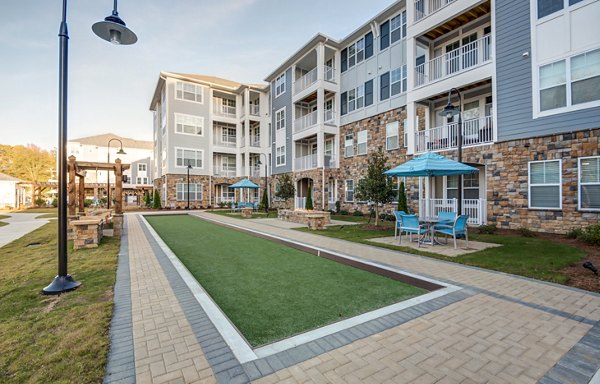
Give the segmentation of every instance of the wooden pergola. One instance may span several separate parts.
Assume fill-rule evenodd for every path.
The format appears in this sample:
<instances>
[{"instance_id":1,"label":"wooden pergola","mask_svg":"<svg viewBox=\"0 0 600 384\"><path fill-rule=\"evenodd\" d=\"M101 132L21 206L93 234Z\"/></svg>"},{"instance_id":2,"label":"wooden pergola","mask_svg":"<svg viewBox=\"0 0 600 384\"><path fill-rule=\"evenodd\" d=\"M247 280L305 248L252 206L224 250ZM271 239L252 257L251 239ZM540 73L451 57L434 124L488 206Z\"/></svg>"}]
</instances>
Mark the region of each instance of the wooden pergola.
<instances>
[{"instance_id":1,"label":"wooden pergola","mask_svg":"<svg viewBox=\"0 0 600 384\"><path fill-rule=\"evenodd\" d=\"M102 170L113 171L115 174L115 214L122 214L123 210L122 204L123 190L123 172L131 167L129 164L122 164L120 159L116 159L114 163L90 162L78 162L74 156L70 156L68 160L68 214L73 217L76 213L76 206L79 206L79 213L84 213L85 187L85 171L90 170ZM78 196L76 196L76 178L78 178Z\"/></svg>"}]
</instances>

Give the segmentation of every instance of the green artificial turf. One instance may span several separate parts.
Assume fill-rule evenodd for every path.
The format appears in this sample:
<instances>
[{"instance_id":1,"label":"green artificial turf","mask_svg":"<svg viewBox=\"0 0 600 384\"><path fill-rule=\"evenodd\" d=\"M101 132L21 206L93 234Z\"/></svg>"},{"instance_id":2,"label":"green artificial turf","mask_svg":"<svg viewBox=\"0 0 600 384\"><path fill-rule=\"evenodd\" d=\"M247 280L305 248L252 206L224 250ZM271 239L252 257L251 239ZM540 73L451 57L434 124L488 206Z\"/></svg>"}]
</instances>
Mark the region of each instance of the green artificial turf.
<instances>
[{"instance_id":1,"label":"green artificial turf","mask_svg":"<svg viewBox=\"0 0 600 384\"><path fill-rule=\"evenodd\" d=\"M419 295L427 292L421 289L303 252L284 245L188 216L152 216L146 218L153 227L245 337L252 346L259 346Z\"/></svg>"}]
</instances>

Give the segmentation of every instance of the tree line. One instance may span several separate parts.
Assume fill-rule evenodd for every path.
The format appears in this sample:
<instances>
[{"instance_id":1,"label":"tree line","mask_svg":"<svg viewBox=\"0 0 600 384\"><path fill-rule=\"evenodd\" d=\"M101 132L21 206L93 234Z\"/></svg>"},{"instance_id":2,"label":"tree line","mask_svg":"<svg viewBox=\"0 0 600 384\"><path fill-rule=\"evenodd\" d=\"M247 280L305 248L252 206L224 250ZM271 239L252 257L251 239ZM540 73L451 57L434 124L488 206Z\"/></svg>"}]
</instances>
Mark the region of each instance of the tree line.
<instances>
[{"instance_id":1,"label":"tree line","mask_svg":"<svg viewBox=\"0 0 600 384\"><path fill-rule=\"evenodd\" d=\"M55 177L56 163L56 155L55 151L48 151L31 144L25 146L21 145L12 146L0 144L0 172L24 181L35 182L46 182Z\"/></svg>"}]
</instances>

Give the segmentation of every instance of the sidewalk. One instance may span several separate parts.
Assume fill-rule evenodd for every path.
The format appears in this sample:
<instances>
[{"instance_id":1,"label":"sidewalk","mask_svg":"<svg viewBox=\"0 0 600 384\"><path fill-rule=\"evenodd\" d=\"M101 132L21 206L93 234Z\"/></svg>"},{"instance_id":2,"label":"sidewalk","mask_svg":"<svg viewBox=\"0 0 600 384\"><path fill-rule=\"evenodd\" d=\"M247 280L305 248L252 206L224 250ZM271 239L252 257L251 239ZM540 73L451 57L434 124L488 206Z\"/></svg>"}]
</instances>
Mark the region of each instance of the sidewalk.
<instances>
[{"instance_id":1,"label":"sidewalk","mask_svg":"<svg viewBox=\"0 0 600 384\"><path fill-rule=\"evenodd\" d=\"M195 215L274 235L398 268L404 271L458 286L461 290L446 296L267 357L241 363L195 298L202 293L189 288L138 215L126 213L126 226L116 284L121 287L115 297L115 313L111 330L112 345L105 382L156 383L227 382L292 383L313 382L344 383L484 383L588 383L600 367L600 295L528 279L292 230L259 220L241 220L195 211Z\"/></svg>"},{"instance_id":2,"label":"sidewalk","mask_svg":"<svg viewBox=\"0 0 600 384\"><path fill-rule=\"evenodd\" d=\"M36 216L44 215L40 213L5 213L11 217L2 220L10 225L0 227L0 247L1 247L31 232L49 222L47 219L35 219Z\"/></svg>"}]
</instances>

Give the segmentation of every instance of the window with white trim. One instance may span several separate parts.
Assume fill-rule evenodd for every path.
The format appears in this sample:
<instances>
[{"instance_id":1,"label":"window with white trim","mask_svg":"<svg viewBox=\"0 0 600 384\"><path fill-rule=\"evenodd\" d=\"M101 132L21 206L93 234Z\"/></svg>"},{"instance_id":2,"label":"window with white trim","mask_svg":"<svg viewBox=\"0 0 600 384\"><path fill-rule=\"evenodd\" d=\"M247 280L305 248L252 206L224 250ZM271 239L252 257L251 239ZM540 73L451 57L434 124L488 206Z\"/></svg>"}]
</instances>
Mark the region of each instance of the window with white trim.
<instances>
[{"instance_id":1,"label":"window with white trim","mask_svg":"<svg viewBox=\"0 0 600 384\"><path fill-rule=\"evenodd\" d=\"M286 121L286 111L285 107L276 112L275 120L276 130L285 129Z\"/></svg>"},{"instance_id":2,"label":"window with white trim","mask_svg":"<svg viewBox=\"0 0 600 384\"><path fill-rule=\"evenodd\" d=\"M390 150L397 149L399 146L398 142L399 136L398 131L399 127L399 123L396 121L397 122L393 122L386 124L386 150Z\"/></svg>"},{"instance_id":3,"label":"window with white trim","mask_svg":"<svg viewBox=\"0 0 600 384\"><path fill-rule=\"evenodd\" d=\"M364 85L362 84L357 87L348 91L348 112L351 112L364 106Z\"/></svg>"},{"instance_id":4,"label":"window with white trim","mask_svg":"<svg viewBox=\"0 0 600 384\"><path fill-rule=\"evenodd\" d=\"M146 172L147 170L147 164L145 163L138 163L137 166L138 172Z\"/></svg>"},{"instance_id":5,"label":"window with white trim","mask_svg":"<svg viewBox=\"0 0 600 384\"><path fill-rule=\"evenodd\" d=\"M587 157L579 159L579 201L578 208L581 210L600 210L600 157L596 156L597 157Z\"/></svg>"},{"instance_id":6,"label":"window with white trim","mask_svg":"<svg viewBox=\"0 0 600 384\"><path fill-rule=\"evenodd\" d=\"M357 155L363 155L367 154L367 130L362 130L357 133Z\"/></svg>"},{"instance_id":7,"label":"window with white trim","mask_svg":"<svg viewBox=\"0 0 600 384\"><path fill-rule=\"evenodd\" d=\"M189 101L199 103L203 103L203 87L195 84L186 82L178 81L176 84L176 100L182 100Z\"/></svg>"},{"instance_id":8,"label":"window with white trim","mask_svg":"<svg viewBox=\"0 0 600 384\"><path fill-rule=\"evenodd\" d=\"M354 200L354 180L346 180L345 185L345 201L348 202L353 202Z\"/></svg>"},{"instance_id":9,"label":"window with white trim","mask_svg":"<svg viewBox=\"0 0 600 384\"><path fill-rule=\"evenodd\" d=\"M561 174L561 160L549 160L547 161L535 161L529 162L529 208L538 209L562 209Z\"/></svg>"},{"instance_id":10,"label":"window with white trim","mask_svg":"<svg viewBox=\"0 0 600 384\"><path fill-rule=\"evenodd\" d=\"M584 0L537 0L538 19L549 15L559 11Z\"/></svg>"},{"instance_id":11,"label":"window with white trim","mask_svg":"<svg viewBox=\"0 0 600 384\"><path fill-rule=\"evenodd\" d=\"M176 148L176 167L181 168L187 167L189 163L192 167L197 168L203 168L203 150L198 150L182 148Z\"/></svg>"},{"instance_id":12,"label":"window with white trim","mask_svg":"<svg viewBox=\"0 0 600 384\"><path fill-rule=\"evenodd\" d=\"M148 179L147 177L137 177L136 180L136 184L142 184L146 185L149 184Z\"/></svg>"},{"instance_id":13,"label":"window with white trim","mask_svg":"<svg viewBox=\"0 0 600 384\"><path fill-rule=\"evenodd\" d=\"M203 136L203 128L204 118L200 116L197 116L182 114L175 113L175 124L176 128L175 132L179 134L183 134Z\"/></svg>"},{"instance_id":14,"label":"window with white trim","mask_svg":"<svg viewBox=\"0 0 600 384\"><path fill-rule=\"evenodd\" d=\"M202 201L202 184L190 183L189 186L189 201ZM188 183L176 183L176 201L188 201Z\"/></svg>"},{"instance_id":15,"label":"window with white trim","mask_svg":"<svg viewBox=\"0 0 600 384\"><path fill-rule=\"evenodd\" d=\"M350 157L354 156L354 137L353 133L347 133L345 137L344 156L346 157Z\"/></svg>"},{"instance_id":16,"label":"window with white trim","mask_svg":"<svg viewBox=\"0 0 600 384\"><path fill-rule=\"evenodd\" d=\"M286 74L284 73L282 74L276 78L275 83L275 96L277 97L285 93L286 87Z\"/></svg>"},{"instance_id":17,"label":"window with white trim","mask_svg":"<svg viewBox=\"0 0 600 384\"><path fill-rule=\"evenodd\" d=\"M285 165L286 161L285 162L286 150L285 145L281 146L276 148L276 165L279 166Z\"/></svg>"},{"instance_id":18,"label":"window with white trim","mask_svg":"<svg viewBox=\"0 0 600 384\"><path fill-rule=\"evenodd\" d=\"M390 88L392 96L403 93L407 92L407 69L406 64L400 67L391 71L390 76Z\"/></svg>"},{"instance_id":19,"label":"window with white trim","mask_svg":"<svg viewBox=\"0 0 600 384\"><path fill-rule=\"evenodd\" d=\"M365 43L364 38L361 38L352 44L348 48L348 69L359 63L363 61L365 57L365 51L364 53Z\"/></svg>"},{"instance_id":20,"label":"window with white trim","mask_svg":"<svg viewBox=\"0 0 600 384\"><path fill-rule=\"evenodd\" d=\"M407 24L406 11L402 11L401 13L394 17L390 19L390 30L391 42L392 44L406 37L406 28Z\"/></svg>"},{"instance_id":21,"label":"window with white trim","mask_svg":"<svg viewBox=\"0 0 600 384\"><path fill-rule=\"evenodd\" d=\"M403 122L403 147L406 148L408 147L408 119L405 119Z\"/></svg>"}]
</instances>

